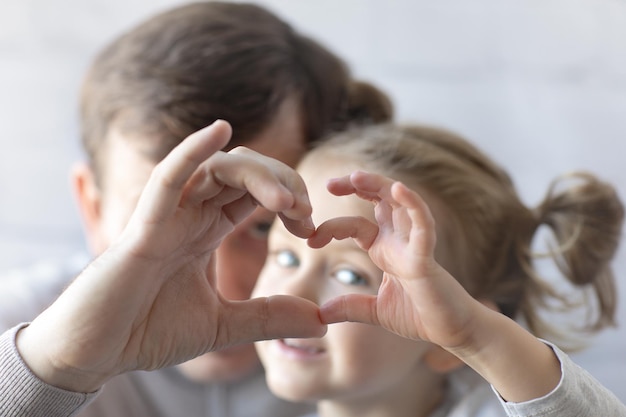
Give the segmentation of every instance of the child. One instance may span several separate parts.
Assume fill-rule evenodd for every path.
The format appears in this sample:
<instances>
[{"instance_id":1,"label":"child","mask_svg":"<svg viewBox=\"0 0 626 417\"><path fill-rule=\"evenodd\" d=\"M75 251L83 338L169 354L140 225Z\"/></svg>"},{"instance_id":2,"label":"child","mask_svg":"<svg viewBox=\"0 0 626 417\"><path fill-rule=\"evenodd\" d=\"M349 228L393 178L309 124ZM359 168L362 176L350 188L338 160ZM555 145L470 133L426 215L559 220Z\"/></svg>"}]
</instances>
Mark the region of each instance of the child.
<instances>
[{"instance_id":1,"label":"child","mask_svg":"<svg viewBox=\"0 0 626 417\"><path fill-rule=\"evenodd\" d=\"M549 252L565 277L593 300L586 307L593 319L580 330L593 332L613 323L615 307L614 284L609 263L618 245L624 210L613 188L589 174L580 173L557 180L537 210L526 209L518 197L508 175L467 141L449 132L429 127L381 125L341 134L311 151L298 167L308 188L317 230L307 243L289 235L278 222L270 231L269 256L258 282L256 296L277 292L301 296L322 305L321 314L325 322L355 321L331 326L322 339L286 339L256 343L270 389L280 397L295 401L317 401L319 416L513 416L626 415L625 407L555 346L537 339L532 333L566 346L570 340L542 319L541 308L554 312L574 306L571 301L541 279L535 267L531 244L540 226L549 226L558 243ZM510 319L524 320L530 332ZM490 383L499 396L480 380L479 374Z\"/></svg>"}]
</instances>

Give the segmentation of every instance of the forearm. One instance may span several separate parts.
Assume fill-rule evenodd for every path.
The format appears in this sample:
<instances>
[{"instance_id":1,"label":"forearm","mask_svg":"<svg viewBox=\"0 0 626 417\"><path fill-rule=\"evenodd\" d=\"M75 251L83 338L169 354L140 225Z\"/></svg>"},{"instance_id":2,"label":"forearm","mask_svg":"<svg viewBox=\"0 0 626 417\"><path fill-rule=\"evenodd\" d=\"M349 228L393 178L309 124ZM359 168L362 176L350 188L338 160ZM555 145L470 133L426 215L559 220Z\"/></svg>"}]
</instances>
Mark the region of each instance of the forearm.
<instances>
[{"instance_id":1,"label":"forearm","mask_svg":"<svg viewBox=\"0 0 626 417\"><path fill-rule=\"evenodd\" d=\"M475 329L472 341L469 345L451 351L486 379L507 402L522 402L541 397L551 392L557 385L561 377L560 363L553 350L512 320L480 304L477 308L476 317L474 321Z\"/></svg>"},{"instance_id":2,"label":"forearm","mask_svg":"<svg viewBox=\"0 0 626 417\"><path fill-rule=\"evenodd\" d=\"M0 408L3 417L61 417L70 416L88 404L98 393L90 394L77 393L63 390L47 384L35 376L26 365L18 353L15 342L15 336L21 325L0 335Z\"/></svg>"}]
</instances>

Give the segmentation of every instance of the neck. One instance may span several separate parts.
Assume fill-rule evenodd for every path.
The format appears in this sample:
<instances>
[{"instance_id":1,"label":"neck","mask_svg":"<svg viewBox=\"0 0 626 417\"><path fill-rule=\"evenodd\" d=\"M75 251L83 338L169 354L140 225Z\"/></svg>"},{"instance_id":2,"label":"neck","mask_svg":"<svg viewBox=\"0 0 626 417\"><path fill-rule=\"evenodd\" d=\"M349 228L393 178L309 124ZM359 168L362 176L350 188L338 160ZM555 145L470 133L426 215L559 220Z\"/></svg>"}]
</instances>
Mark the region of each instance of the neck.
<instances>
[{"instance_id":1,"label":"neck","mask_svg":"<svg viewBox=\"0 0 626 417\"><path fill-rule=\"evenodd\" d=\"M426 387L415 384L404 384L389 390L385 393L370 393L356 397L327 399L319 401L317 408L319 417L428 417L443 400L445 385L443 377L436 382L431 381L432 385Z\"/></svg>"}]
</instances>

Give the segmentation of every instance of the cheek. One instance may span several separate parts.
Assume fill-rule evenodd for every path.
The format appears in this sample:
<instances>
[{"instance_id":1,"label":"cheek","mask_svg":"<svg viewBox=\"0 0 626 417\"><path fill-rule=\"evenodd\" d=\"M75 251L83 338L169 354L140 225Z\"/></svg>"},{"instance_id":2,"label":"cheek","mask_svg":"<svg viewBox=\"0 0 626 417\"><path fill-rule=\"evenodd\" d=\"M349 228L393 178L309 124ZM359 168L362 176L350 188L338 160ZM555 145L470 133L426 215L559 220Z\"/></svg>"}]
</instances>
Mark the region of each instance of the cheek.
<instances>
[{"instance_id":1,"label":"cheek","mask_svg":"<svg viewBox=\"0 0 626 417\"><path fill-rule=\"evenodd\" d=\"M261 271L260 273L252 294L253 297L259 297L268 296L276 294L281 293L278 283L275 279L278 275L274 272L272 272L272 268L270 266L266 265Z\"/></svg>"},{"instance_id":2,"label":"cheek","mask_svg":"<svg viewBox=\"0 0 626 417\"><path fill-rule=\"evenodd\" d=\"M367 362L378 363L382 360L386 360L386 334L382 332L377 327L356 323L340 323L330 327L327 334L329 344L333 357L341 358L336 362L343 364L350 369L362 368Z\"/></svg>"},{"instance_id":3,"label":"cheek","mask_svg":"<svg viewBox=\"0 0 626 417\"><path fill-rule=\"evenodd\" d=\"M348 386L352 385L359 389L369 389L371 384L382 387L386 384L394 385L392 381L400 380L408 371L413 372L425 351L424 344L406 339L375 326L355 323L344 323L330 326L327 335L333 363L337 365L333 367L333 372Z\"/></svg>"},{"instance_id":4,"label":"cheek","mask_svg":"<svg viewBox=\"0 0 626 417\"><path fill-rule=\"evenodd\" d=\"M253 289L260 271L265 261L267 254L267 241L263 239L258 239L252 238L240 230L236 229L226 237L216 252L217 266L217 282L218 288L224 297L233 300L244 300L250 298Z\"/></svg>"}]
</instances>

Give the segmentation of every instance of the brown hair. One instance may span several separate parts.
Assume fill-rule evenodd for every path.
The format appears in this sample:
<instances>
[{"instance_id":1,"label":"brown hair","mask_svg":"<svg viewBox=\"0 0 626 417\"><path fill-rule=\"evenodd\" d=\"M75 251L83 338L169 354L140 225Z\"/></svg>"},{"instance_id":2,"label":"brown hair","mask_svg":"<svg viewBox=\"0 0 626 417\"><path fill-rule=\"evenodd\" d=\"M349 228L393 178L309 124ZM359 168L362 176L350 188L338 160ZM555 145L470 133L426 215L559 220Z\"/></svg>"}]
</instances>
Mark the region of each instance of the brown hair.
<instances>
[{"instance_id":1,"label":"brown hair","mask_svg":"<svg viewBox=\"0 0 626 417\"><path fill-rule=\"evenodd\" d=\"M359 165L387 175L423 190L443 203L446 209L445 222L449 224L443 238L451 249L455 265L445 265L475 298L492 300L508 317L523 318L531 331L541 337L549 338L566 350L578 348L583 340L561 330L558 325L548 325L550 319L539 313L556 314L581 308L587 313L585 322L575 328L584 335L614 324L616 304L615 281L610 265L619 244L624 213L624 208L614 188L589 173L579 172L561 177L554 181L543 201L536 209L530 209L522 203L508 174L467 140L449 131L427 126L400 126L386 124L355 129L336 136L313 151L351 159ZM541 225L549 228L555 241L548 254L576 292L560 292L557 287L540 276L536 263L542 255L533 253L531 247Z\"/></svg>"},{"instance_id":2,"label":"brown hair","mask_svg":"<svg viewBox=\"0 0 626 417\"><path fill-rule=\"evenodd\" d=\"M391 103L384 93L368 84L352 80L344 62L317 42L296 32L286 23L270 12L256 5L221 2L198 2L172 9L157 15L116 39L96 56L85 78L81 93L81 113L82 141L96 173L100 170L98 158L107 135L113 127L126 135L152 140L150 145L153 159L157 162L188 135L220 118L230 122L234 132L230 147L245 143L269 124L281 103L294 93L300 102L305 139L311 140L354 123L390 120L393 114Z\"/></svg>"}]
</instances>

